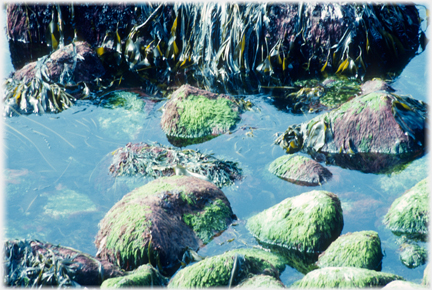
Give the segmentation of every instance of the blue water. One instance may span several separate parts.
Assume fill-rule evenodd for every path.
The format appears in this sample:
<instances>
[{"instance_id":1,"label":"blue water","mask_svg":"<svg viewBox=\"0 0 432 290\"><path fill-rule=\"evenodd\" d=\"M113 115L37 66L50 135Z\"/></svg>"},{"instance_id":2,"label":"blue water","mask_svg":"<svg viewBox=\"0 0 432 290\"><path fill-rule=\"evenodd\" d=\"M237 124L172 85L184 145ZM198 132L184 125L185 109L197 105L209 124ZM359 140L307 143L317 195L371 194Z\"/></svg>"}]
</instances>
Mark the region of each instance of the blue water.
<instances>
[{"instance_id":1,"label":"blue water","mask_svg":"<svg viewBox=\"0 0 432 290\"><path fill-rule=\"evenodd\" d=\"M140 179L114 179L108 174L109 158L111 152L129 142L158 142L164 145L170 145L160 126L162 102L154 104L144 99L138 99L146 105L143 110L129 111L122 108L110 109L98 106L89 101L78 101L76 105L59 114L29 115L4 119L4 142L3 146L5 189L4 196L5 218L4 222L5 238L31 238L72 247L93 255L97 252L93 243L98 229L98 223L112 206L125 194L133 188L148 181ZM267 170L269 163L286 153L273 143L275 132L284 132L288 126L306 121L317 115L295 115L279 110L272 104L271 95L245 96L254 103L254 111L243 113L241 121L233 132L218 137L204 143L185 147L207 153L214 153L216 157L238 162L245 175L245 180L223 190L230 202L233 210L239 219L238 226L229 228L225 233L200 250L200 255L215 255L230 249L258 244L244 228L244 220L259 212L272 206L287 198L315 189L292 184L270 174ZM344 228L342 234L355 231L372 230L379 232L385 254L382 271L397 274L410 281L420 284L425 266L410 270L400 262L397 252L397 238L383 226L382 219L393 201L405 191L427 176L427 155L413 162L399 174L385 175L367 174L334 166L326 166L333 174L333 178L318 189L331 191L339 196L344 209ZM426 86L428 78L427 61L429 49L414 58L392 85L400 95L409 95L427 102L428 98ZM280 278L288 286L304 275L288 266ZM7 74L13 68L5 64Z\"/></svg>"}]
</instances>

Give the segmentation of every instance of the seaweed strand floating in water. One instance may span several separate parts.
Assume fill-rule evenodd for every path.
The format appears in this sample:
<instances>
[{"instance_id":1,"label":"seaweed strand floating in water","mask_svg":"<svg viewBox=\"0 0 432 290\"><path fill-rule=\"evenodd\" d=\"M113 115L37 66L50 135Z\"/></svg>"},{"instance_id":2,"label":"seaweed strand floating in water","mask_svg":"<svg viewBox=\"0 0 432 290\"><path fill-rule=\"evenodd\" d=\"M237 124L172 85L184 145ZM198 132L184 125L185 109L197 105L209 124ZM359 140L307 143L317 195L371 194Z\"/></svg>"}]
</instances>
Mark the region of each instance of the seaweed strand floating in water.
<instances>
[{"instance_id":1,"label":"seaweed strand floating in water","mask_svg":"<svg viewBox=\"0 0 432 290\"><path fill-rule=\"evenodd\" d=\"M211 154L206 154L190 149L177 149L165 146L155 143L151 145L144 143L138 143L136 144L128 143L125 147L117 149L112 153L113 157L113 161L109 169L110 173L115 177L124 175L129 176L140 174L146 176L156 178L164 176L170 176L175 174L175 168L179 165L183 167L189 172L193 174L197 174L209 180L219 187L225 186L233 184L235 180L242 180L242 170L238 166L237 162L227 161L217 159Z\"/></svg>"}]
</instances>

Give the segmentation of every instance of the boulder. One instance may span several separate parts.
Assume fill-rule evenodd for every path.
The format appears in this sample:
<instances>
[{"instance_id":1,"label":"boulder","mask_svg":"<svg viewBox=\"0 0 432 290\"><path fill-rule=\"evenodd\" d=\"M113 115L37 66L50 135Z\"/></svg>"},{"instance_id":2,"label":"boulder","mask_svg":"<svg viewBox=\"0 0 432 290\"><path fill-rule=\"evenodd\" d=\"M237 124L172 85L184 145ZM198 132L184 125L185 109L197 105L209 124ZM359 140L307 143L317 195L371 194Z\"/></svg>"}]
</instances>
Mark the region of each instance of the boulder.
<instances>
[{"instance_id":1,"label":"boulder","mask_svg":"<svg viewBox=\"0 0 432 290\"><path fill-rule=\"evenodd\" d=\"M106 280L102 283L100 287L101 289L112 288L117 288L140 287L144 287L163 286L167 284L168 279L162 276L159 271L149 264L139 266L136 270L129 272L125 272L128 274L121 277L111 278Z\"/></svg>"},{"instance_id":2,"label":"boulder","mask_svg":"<svg viewBox=\"0 0 432 290\"><path fill-rule=\"evenodd\" d=\"M398 250L400 259L401 261L406 267L411 268L415 268L417 267L425 264L427 260L427 250L422 247L414 243L410 242L405 242L400 245Z\"/></svg>"},{"instance_id":3,"label":"boulder","mask_svg":"<svg viewBox=\"0 0 432 290\"><path fill-rule=\"evenodd\" d=\"M280 288L287 288L280 280L272 276L266 275L255 275L245 280L240 284L233 288L241 288L252 289L263 288L267 289Z\"/></svg>"},{"instance_id":4,"label":"boulder","mask_svg":"<svg viewBox=\"0 0 432 290\"><path fill-rule=\"evenodd\" d=\"M383 257L380 239L377 232L371 231L362 231L358 232L348 233L338 237L318 258L317 264L320 268L329 267L354 267L380 271Z\"/></svg>"},{"instance_id":5,"label":"boulder","mask_svg":"<svg viewBox=\"0 0 432 290\"><path fill-rule=\"evenodd\" d=\"M425 287L424 286L407 281L396 280L389 283L384 287L381 289L425 289Z\"/></svg>"},{"instance_id":6,"label":"boulder","mask_svg":"<svg viewBox=\"0 0 432 290\"><path fill-rule=\"evenodd\" d=\"M343 226L343 218L341 204L338 198L335 194L325 191L310 191L291 198L286 199L272 207L257 214L248 219L246 227L259 241L267 244L274 245L303 253L320 253L326 249L341 233Z\"/></svg>"},{"instance_id":7,"label":"boulder","mask_svg":"<svg viewBox=\"0 0 432 290\"><path fill-rule=\"evenodd\" d=\"M412 188L407 191L400 197L395 200L392 204L386 215L384 217L383 222L395 235L405 235L412 238L417 238L421 240L426 241L428 233L429 213L429 200L428 177L418 183Z\"/></svg>"},{"instance_id":8,"label":"boulder","mask_svg":"<svg viewBox=\"0 0 432 290\"><path fill-rule=\"evenodd\" d=\"M299 185L312 186L316 186L321 185L325 183L332 177L332 173L328 169L324 167L319 163L309 158L303 156L297 155L286 155L278 158L271 163L268 170L277 176Z\"/></svg>"},{"instance_id":9,"label":"boulder","mask_svg":"<svg viewBox=\"0 0 432 290\"><path fill-rule=\"evenodd\" d=\"M293 284L291 288L359 288L382 287L395 280L403 280L403 278L398 275L360 268L350 267L325 267L327 268L318 269L310 272L301 279Z\"/></svg>"},{"instance_id":10,"label":"boulder","mask_svg":"<svg viewBox=\"0 0 432 290\"><path fill-rule=\"evenodd\" d=\"M222 191L213 184L195 177L185 176L173 176L169 177L162 177L134 190L126 195L112 207L99 224L100 229L96 237L95 243L98 250L97 256L115 263L125 270L132 270L143 264L149 263L158 268L163 275L172 275L178 268L183 255L188 248L196 251L201 246L209 242L213 236L226 229L235 216L232 212L229 202Z\"/></svg>"},{"instance_id":11,"label":"boulder","mask_svg":"<svg viewBox=\"0 0 432 290\"><path fill-rule=\"evenodd\" d=\"M428 263L424 271L422 283L422 285L429 286L430 286L430 276L431 274L430 263Z\"/></svg>"}]
</instances>

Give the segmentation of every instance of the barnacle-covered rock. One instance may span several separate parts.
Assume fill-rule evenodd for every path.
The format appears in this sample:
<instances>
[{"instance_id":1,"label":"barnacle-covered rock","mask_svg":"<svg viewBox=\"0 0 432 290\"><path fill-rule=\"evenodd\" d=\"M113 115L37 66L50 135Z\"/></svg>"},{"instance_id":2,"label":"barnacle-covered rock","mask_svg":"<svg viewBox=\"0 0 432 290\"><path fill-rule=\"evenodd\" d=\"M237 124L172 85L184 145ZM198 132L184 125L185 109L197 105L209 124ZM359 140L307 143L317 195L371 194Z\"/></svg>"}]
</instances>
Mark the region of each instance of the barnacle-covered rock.
<instances>
[{"instance_id":1,"label":"barnacle-covered rock","mask_svg":"<svg viewBox=\"0 0 432 290\"><path fill-rule=\"evenodd\" d=\"M410 268L415 268L417 267L425 264L427 260L427 250L417 244L410 242L404 242L406 243L402 243L399 247L399 253L401 262L407 267Z\"/></svg>"},{"instance_id":2,"label":"barnacle-covered rock","mask_svg":"<svg viewBox=\"0 0 432 290\"><path fill-rule=\"evenodd\" d=\"M219 95L187 85L183 85L172 94L170 99L165 105L161 121L161 126L165 133L169 136L180 138L201 138L210 139L214 137L227 132L234 127L240 119L240 109L232 97L221 94Z\"/></svg>"},{"instance_id":3,"label":"barnacle-covered rock","mask_svg":"<svg viewBox=\"0 0 432 290\"><path fill-rule=\"evenodd\" d=\"M179 149L155 143L156 144L136 143L137 144L128 143L125 147L115 150L112 154L112 163L109 168L110 173L114 176L121 176L140 175L155 178L163 176L170 176L175 174L195 176L212 182L219 187L225 186L233 184L237 180L241 180L242 176L242 171L236 162L220 160L210 154L206 154L190 149Z\"/></svg>"},{"instance_id":4,"label":"barnacle-covered rock","mask_svg":"<svg viewBox=\"0 0 432 290\"><path fill-rule=\"evenodd\" d=\"M271 163L268 170L272 173L280 177L296 184L310 186L315 186L323 184L329 180L332 176L332 174L328 169L324 167L319 163L309 158L303 156L297 155L285 155L278 158Z\"/></svg>"},{"instance_id":5,"label":"barnacle-covered rock","mask_svg":"<svg viewBox=\"0 0 432 290\"><path fill-rule=\"evenodd\" d=\"M371 231L362 231L360 232L347 233L337 238L318 258L317 264L320 268L329 267L354 267L363 268L380 271L381 269L381 264L383 256L381 248L381 242L377 232Z\"/></svg>"},{"instance_id":6,"label":"barnacle-covered rock","mask_svg":"<svg viewBox=\"0 0 432 290\"><path fill-rule=\"evenodd\" d=\"M105 260L101 260L74 249L62 246L41 242L37 240L7 240L4 244L5 274L4 281L6 285L18 287L63 286L63 287L96 286L100 285L103 280L111 278L125 275L123 271L116 266Z\"/></svg>"},{"instance_id":7,"label":"barnacle-covered rock","mask_svg":"<svg viewBox=\"0 0 432 290\"><path fill-rule=\"evenodd\" d=\"M182 269L169 281L168 288L195 288L228 286L230 287L239 284L251 274L263 274L278 277L281 269L283 270L285 266L280 258L275 255L262 250L250 249L239 249L229 251L221 255L206 258L199 262Z\"/></svg>"},{"instance_id":8,"label":"barnacle-covered rock","mask_svg":"<svg viewBox=\"0 0 432 290\"><path fill-rule=\"evenodd\" d=\"M343 227L343 216L340 202L338 198L335 194L325 191L311 191L286 199L272 207L248 219L247 224L248 230L260 241L267 244L274 245L303 253L309 253L313 254L323 252L340 234Z\"/></svg>"},{"instance_id":9,"label":"barnacle-covered rock","mask_svg":"<svg viewBox=\"0 0 432 290\"><path fill-rule=\"evenodd\" d=\"M185 251L189 248L195 251L204 244L209 242L214 235L226 229L235 216L232 212L229 202L221 190L211 183L194 177L186 176L172 176L159 178L129 193L114 205L99 224L100 229L96 237L95 243L98 250L97 256L111 261L126 270L132 270L143 264L150 263L160 270L162 274L171 274L180 267L180 262Z\"/></svg>"},{"instance_id":10,"label":"barnacle-covered rock","mask_svg":"<svg viewBox=\"0 0 432 290\"><path fill-rule=\"evenodd\" d=\"M276 139L275 143L281 145L289 154L301 150L309 154L315 159L348 168L368 172L381 172L396 165L413 159L423 154L425 149L425 134L427 105L421 101L408 97L399 96L389 92L379 91L356 97L334 110L318 116L307 122L290 126L285 132Z\"/></svg>"},{"instance_id":11,"label":"barnacle-covered rock","mask_svg":"<svg viewBox=\"0 0 432 290\"><path fill-rule=\"evenodd\" d=\"M112 278L105 280L101 285L100 289L113 288L143 287L162 286L167 284L168 279L161 275L157 269L150 264L145 264L130 272L126 272L126 276Z\"/></svg>"},{"instance_id":12,"label":"barnacle-covered rock","mask_svg":"<svg viewBox=\"0 0 432 290\"><path fill-rule=\"evenodd\" d=\"M383 286L395 280L404 280L403 278L397 275L388 273L374 271L374 270L352 267L325 267L327 268L317 269L309 273L300 280L296 282L292 285L292 288L347 288L366 288Z\"/></svg>"},{"instance_id":13,"label":"barnacle-covered rock","mask_svg":"<svg viewBox=\"0 0 432 290\"><path fill-rule=\"evenodd\" d=\"M272 276L266 275L255 275L245 280L240 284L235 287L236 288L256 289L263 288L267 289L282 288L286 288L284 284L278 279Z\"/></svg>"},{"instance_id":14,"label":"barnacle-covered rock","mask_svg":"<svg viewBox=\"0 0 432 290\"><path fill-rule=\"evenodd\" d=\"M411 238L417 238L424 241L427 240L429 219L429 194L428 181L427 178L418 183L412 188L404 193L401 197L397 198L392 204L382 222L396 235L405 235Z\"/></svg>"}]
</instances>

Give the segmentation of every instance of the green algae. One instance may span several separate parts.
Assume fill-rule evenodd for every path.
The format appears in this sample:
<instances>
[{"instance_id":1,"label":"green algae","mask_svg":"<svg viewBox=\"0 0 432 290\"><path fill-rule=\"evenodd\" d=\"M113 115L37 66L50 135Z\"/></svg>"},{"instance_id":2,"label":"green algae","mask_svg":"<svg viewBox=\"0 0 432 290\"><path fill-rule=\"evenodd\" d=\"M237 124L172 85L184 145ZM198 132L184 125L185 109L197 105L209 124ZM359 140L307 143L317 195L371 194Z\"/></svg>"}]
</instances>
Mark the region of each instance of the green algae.
<instances>
[{"instance_id":1,"label":"green algae","mask_svg":"<svg viewBox=\"0 0 432 290\"><path fill-rule=\"evenodd\" d=\"M292 288L362 288L383 286L395 280L403 280L403 278L397 275L367 269L351 267L328 267L326 268L318 269L310 272L300 280L296 282L292 285Z\"/></svg>"},{"instance_id":2,"label":"green algae","mask_svg":"<svg viewBox=\"0 0 432 290\"><path fill-rule=\"evenodd\" d=\"M261 288L271 289L276 288L286 288L281 281L272 276L264 275L254 275L254 276L245 280L240 284L235 287L236 288L249 288L247 289L254 288L252 289Z\"/></svg>"},{"instance_id":3,"label":"green algae","mask_svg":"<svg viewBox=\"0 0 432 290\"><path fill-rule=\"evenodd\" d=\"M90 198L86 195L78 193L73 190L67 189L60 192L53 194L48 195L48 201L44 208L46 214L56 217L65 217L71 214L79 212L88 212L97 211L96 206Z\"/></svg>"},{"instance_id":4,"label":"green algae","mask_svg":"<svg viewBox=\"0 0 432 290\"><path fill-rule=\"evenodd\" d=\"M339 237L326 249L324 253L319 256L317 264L320 268L329 267L351 267L364 268L372 270L381 270L381 263L383 256L381 248L381 242L377 232L371 231L362 231L360 232L348 233Z\"/></svg>"},{"instance_id":5,"label":"green algae","mask_svg":"<svg viewBox=\"0 0 432 290\"><path fill-rule=\"evenodd\" d=\"M415 268L417 267L425 264L427 259L427 250L422 247L416 244L407 242L402 244L401 244L399 248L400 254L400 259L401 261L406 267L411 268Z\"/></svg>"},{"instance_id":6,"label":"green algae","mask_svg":"<svg viewBox=\"0 0 432 290\"><path fill-rule=\"evenodd\" d=\"M306 253L313 253L323 251L341 233L343 226L343 220L342 211L339 199L332 193L324 191L311 191L292 198L288 198L276 205L248 219L246 227L256 238L262 242L287 248Z\"/></svg>"},{"instance_id":7,"label":"green algae","mask_svg":"<svg viewBox=\"0 0 432 290\"><path fill-rule=\"evenodd\" d=\"M144 287L161 286L166 285L167 279L160 274L158 270L154 268L151 264L146 264L139 267L135 271L127 272L126 276L112 278L104 280L100 287L101 289L112 288L140 287Z\"/></svg>"},{"instance_id":8,"label":"green algae","mask_svg":"<svg viewBox=\"0 0 432 290\"><path fill-rule=\"evenodd\" d=\"M416 185L394 201L386 215L384 217L383 222L391 231L397 235L405 234L409 237L423 240L427 239L429 218L429 195L428 182L427 178L416 184Z\"/></svg>"},{"instance_id":9,"label":"green algae","mask_svg":"<svg viewBox=\"0 0 432 290\"><path fill-rule=\"evenodd\" d=\"M228 225L226 224L225 219L226 217L231 215L231 211L222 201L218 199L213 201L212 203L204 207L202 211L195 214L187 214L183 215L183 219L186 224L191 227L198 237L202 240L204 244L207 244L215 234L226 229Z\"/></svg>"},{"instance_id":10,"label":"green algae","mask_svg":"<svg viewBox=\"0 0 432 290\"><path fill-rule=\"evenodd\" d=\"M309 159L306 157L298 155L285 155L278 158L272 162L269 166L268 170L273 174L280 177L285 177L287 174L287 172L296 172L300 166L306 163Z\"/></svg>"}]
</instances>

